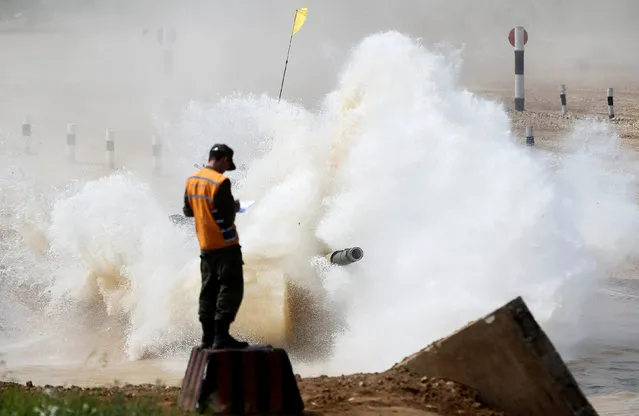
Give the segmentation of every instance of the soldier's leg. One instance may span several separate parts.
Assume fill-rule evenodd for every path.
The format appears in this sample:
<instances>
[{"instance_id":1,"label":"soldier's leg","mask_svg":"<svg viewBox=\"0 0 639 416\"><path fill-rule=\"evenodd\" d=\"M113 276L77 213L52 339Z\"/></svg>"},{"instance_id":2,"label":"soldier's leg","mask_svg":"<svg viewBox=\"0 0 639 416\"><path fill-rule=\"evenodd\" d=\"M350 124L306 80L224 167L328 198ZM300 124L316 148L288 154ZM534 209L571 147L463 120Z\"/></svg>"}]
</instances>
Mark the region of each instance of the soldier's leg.
<instances>
[{"instance_id":1,"label":"soldier's leg","mask_svg":"<svg viewBox=\"0 0 639 416\"><path fill-rule=\"evenodd\" d=\"M243 262L241 250L239 246L227 249L218 259L219 294L217 300L216 325L216 335L214 348L244 348L248 346L248 343L235 340L229 333L229 329L230 325L235 319L242 301L244 291Z\"/></svg>"},{"instance_id":2,"label":"soldier's leg","mask_svg":"<svg viewBox=\"0 0 639 416\"><path fill-rule=\"evenodd\" d=\"M213 344L215 340L215 319L219 289L219 283L216 263L214 257L209 254L201 254L201 288L199 298L199 308L198 313L203 332L201 348L210 348Z\"/></svg>"}]
</instances>

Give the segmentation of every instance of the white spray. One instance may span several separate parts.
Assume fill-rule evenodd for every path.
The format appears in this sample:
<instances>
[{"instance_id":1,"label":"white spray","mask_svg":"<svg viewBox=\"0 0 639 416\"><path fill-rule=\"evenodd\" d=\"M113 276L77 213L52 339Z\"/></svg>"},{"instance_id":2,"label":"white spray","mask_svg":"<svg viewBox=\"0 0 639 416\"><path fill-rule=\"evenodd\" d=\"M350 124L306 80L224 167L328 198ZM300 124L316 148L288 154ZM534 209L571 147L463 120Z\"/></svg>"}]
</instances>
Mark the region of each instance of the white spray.
<instances>
[{"instance_id":1,"label":"white spray","mask_svg":"<svg viewBox=\"0 0 639 416\"><path fill-rule=\"evenodd\" d=\"M332 347L331 358L306 366L306 373L383 370L396 361L521 294L555 343L566 350L585 329L579 317L598 278L620 266L637 245L639 214L634 202L634 175L627 164L610 165L608 158L621 156L618 137L595 123L581 125L568 141L589 143L561 159L523 146L511 135L509 119L501 106L463 90L457 85L458 58L429 50L409 38L392 32L367 37L349 58L336 90L327 96L322 108L315 113L265 97L235 95L212 105L192 103L178 126L160 133L171 140L166 144L175 179L169 192L144 186L134 174L120 173L74 188L56 198L45 234L50 245L46 261L53 271L39 280L48 288L48 315L58 323L79 322L98 331L118 326L118 343L129 358L138 359L150 353L161 353L175 344L187 349L199 336L196 310L199 285L197 245L192 236L170 225L165 204L179 210L184 179L215 141L232 145L242 168L233 178L235 195L259 202L238 218L248 281L257 282L245 302L239 327L254 334L283 332L281 321L251 326L252 319L282 308L281 286L270 285L285 275L311 292L320 307L331 312L318 329ZM327 249L338 249L355 245L365 248L364 260L346 268L328 266L320 257Z\"/></svg>"}]
</instances>

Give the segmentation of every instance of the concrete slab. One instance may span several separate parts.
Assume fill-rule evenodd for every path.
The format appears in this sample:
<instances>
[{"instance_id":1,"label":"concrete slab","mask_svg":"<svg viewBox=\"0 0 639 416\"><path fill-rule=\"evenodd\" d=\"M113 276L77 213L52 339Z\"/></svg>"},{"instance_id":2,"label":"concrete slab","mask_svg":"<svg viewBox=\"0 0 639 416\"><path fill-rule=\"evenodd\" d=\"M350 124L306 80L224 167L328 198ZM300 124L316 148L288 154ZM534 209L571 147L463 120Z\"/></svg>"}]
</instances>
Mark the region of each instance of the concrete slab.
<instances>
[{"instance_id":1,"label":"concrete slab","mask_svg":"<svg viewBox=\"0 0 639 416\"><path fill-rule=\"evenodd\" d=\"M512 416L544 415L563 416L596 416L596 412L585 396L560 356L544 332L535 320L520 296L492 313L472 323L450 336L434 343L425 349L407 358L399 364L423 376L443 378L461 383L477 390L483 402Z\"/></svg>"}]
</instances>

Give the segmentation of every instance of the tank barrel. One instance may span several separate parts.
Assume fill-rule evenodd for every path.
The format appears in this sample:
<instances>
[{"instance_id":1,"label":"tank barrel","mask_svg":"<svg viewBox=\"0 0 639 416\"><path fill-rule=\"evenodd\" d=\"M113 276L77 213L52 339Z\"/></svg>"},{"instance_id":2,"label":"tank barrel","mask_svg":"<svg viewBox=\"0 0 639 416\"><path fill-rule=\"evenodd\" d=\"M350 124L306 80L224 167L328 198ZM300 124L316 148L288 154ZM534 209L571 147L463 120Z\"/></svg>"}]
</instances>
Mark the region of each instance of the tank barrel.
<instances>
[{"instance_id":1,"label":"tank barrel","mask_svg":"<svg viewBox=\"0 0 639 416\"><path fill-rule=\"evenodd\" d=\"M363 250L359 247L353 247L351 248L347 248L342 250L338 250L331 253L327 256L330 262L337 265L344 266L357 262L363 258Z\"/></svg>"}]
</instances>

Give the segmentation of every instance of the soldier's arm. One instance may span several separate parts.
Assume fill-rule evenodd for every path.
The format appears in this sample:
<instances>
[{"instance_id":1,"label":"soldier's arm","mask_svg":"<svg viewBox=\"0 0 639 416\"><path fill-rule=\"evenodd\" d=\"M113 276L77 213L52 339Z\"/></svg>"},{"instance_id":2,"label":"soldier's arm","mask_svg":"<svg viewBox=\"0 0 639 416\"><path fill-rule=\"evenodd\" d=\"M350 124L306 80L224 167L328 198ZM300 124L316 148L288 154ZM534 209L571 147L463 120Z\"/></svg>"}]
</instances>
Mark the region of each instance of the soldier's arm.
<instances>
[{"instance_id":1,"label":"soldier's arm","mask_svg":"<svg viewBox=\"0 0 639 416\"><path fill-rule=\"evenodd\" d=\"M186 190L185 189L184 198L183 212L186 217L193 217L194 215Z\"/></svg>"},{"instance_id":2,"label":"soldier's arm","mask_svg":"<svg viewBox=\"0 0 639 416\"><path fill-rule=\"evenodd\" d=\"M228 228L234 224L236 213L236 204L231 191L231 184L229 179L226 179L220 184L217 192L214 198L215 207L217 211L214 216L217 221L221 221L221 228Z\"/></svg>"}]
</instances>

